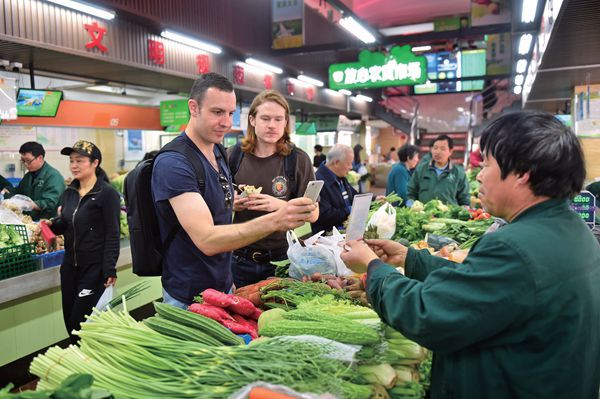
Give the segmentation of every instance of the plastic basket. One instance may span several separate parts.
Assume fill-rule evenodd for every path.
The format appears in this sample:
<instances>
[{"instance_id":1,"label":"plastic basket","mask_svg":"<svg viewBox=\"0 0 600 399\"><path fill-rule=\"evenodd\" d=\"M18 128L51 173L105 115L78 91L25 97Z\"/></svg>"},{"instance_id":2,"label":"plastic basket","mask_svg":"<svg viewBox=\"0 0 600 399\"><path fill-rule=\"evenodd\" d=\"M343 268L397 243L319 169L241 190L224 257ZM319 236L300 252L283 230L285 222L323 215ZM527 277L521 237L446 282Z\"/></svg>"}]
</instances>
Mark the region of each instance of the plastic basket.
<instances>
[{"instance_id":1,"label":"plastic basket","mask_svg":"<svg viewBox=\"0 0 600 399\"><path fill-rule=\"evenodd\" d=\"M59 266L61 265L64 259L65 252L63 249L58 251L36 255L35 257L41 269L44 269Z\"/></svg>"},{"instance_id":2,"label":"plastic basket","mask_svg":"<svg viewBox=\"0 0 600 399\"><path fill-rule=\"evenodd\" d=\"M39 264L34 257L34 245L28 242L27 231L26 227L23 225L3 225L15 230L21 237L25 243L24 244L9 246L4 248L0 248L0 280L28 273L39 269Z\"/></svg>"}]
</instances>

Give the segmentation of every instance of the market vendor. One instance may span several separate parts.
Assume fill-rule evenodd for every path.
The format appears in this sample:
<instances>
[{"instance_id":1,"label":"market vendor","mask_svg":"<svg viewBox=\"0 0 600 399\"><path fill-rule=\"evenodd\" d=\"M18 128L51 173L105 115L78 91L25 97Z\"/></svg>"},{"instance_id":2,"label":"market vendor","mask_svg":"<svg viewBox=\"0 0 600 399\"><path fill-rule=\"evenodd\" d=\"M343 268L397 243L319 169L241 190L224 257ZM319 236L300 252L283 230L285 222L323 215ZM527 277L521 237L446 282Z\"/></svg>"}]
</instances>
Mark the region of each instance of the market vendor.
<instances>
[{"instance_id":1,"label":"market vendor","mask_svg":"<svg viewBox=\"0 0 600 399\"><path fill-rule=\"evenodd\" d=\"M45 150L42 145L36 142L26 142L20 147L19 151L21 158L21 162L28 171L20 182L16 188L8 187L9 192L5 194L5 198L9 198L17 194L25 195L33 201L33 210L23 212L30 215L35 220L52 218L56 215L59 199L65 188L64 178L57 169L54 168L45 161Z\"/></svg>"},{"instance_id":2,"label":"market vendor","mask_svg":"<svg viewBox=\"0 0 600 399\"><path fill-rule=\"evenodd\" d=\"M477 177L481 185L479 196L485 209L493 215L505 219L509 224L495 232L484 235L476 242L463 264L458 265L444 259L385 240L354 241L346 244L349 250L342 254L343 261L356 272L367 271L367 292L370 303L384 321L409 338L434 351L431 398L597 398L600 382L600 247L580 217L569 208L569 200L580 192L585 178L585 170L580 143L570 130L550 114L518 112L501 116L486 128L482 136L483 169ZM404 268L404 275L394 267Z\"/></svg>"}]
</instances>

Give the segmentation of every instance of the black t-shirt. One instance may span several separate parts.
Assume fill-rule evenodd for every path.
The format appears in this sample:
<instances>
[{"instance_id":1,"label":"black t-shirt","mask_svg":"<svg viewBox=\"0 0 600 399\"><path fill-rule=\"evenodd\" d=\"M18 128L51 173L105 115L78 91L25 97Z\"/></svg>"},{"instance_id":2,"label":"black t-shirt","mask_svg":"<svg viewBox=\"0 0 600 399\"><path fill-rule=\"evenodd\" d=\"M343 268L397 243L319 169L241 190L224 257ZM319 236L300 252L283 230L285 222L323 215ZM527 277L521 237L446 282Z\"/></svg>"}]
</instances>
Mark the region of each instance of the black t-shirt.
<instances>
[{"instance_id":1,"label":"black t-shirt","mask_svg":"<svg viewBox=\"0 0 600 399\"><path fill-rule=\"evenodd\" d=\"M326 156L323 154L319 154L321 155L315 155L313 159L313 165L316 169L317 168L321 165L322 162L326 161Z\"/></svg>"}]
</instances>

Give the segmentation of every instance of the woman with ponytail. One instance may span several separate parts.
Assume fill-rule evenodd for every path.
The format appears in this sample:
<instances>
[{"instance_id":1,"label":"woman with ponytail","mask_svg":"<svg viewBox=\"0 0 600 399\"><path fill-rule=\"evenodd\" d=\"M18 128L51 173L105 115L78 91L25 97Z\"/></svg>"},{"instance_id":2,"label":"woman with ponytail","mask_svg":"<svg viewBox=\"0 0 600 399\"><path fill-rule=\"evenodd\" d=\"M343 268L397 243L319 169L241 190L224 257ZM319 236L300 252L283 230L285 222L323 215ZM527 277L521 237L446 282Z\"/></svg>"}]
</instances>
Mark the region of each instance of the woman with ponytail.
<instances>
[{"instance_id":1,"label":"woman with ponytail","mask_svg":"<svg viewBox=\"0 0 600 399\"><path fill-rule=\"evenodd\" d=\"M72 342L77 342L77 337L72 334L72 330L78 330L81 322L85 321L85 315L89 315L105 289L116 283L116 264L120 250L119 245L120 234L119 229L120 200L117 191L109 185L106 173L100 166L102 155L97 146L91 142L80 140L71 147L66 147L61 150L61 154L69 156L73 180L62 195L57 217L48 223L55 234L65 234L65 257L60 271L63 315L66 328Z\"/></svg>"}]
</instances>

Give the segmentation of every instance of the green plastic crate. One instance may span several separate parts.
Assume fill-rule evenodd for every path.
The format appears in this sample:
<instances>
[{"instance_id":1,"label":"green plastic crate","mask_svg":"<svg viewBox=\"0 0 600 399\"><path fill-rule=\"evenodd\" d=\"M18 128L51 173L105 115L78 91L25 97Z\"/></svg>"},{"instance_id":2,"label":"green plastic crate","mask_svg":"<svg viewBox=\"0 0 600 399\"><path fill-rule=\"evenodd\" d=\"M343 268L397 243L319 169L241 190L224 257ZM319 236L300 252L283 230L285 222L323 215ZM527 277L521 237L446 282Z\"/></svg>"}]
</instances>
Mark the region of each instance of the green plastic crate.
<instances>
[{"instance_id":1,"label":"green plastic crate","mask_svg":"<svg viewBox=\"0 0 600 399\"><path fill-rule=\"evenodd\" d=\"M28 241L27 230L24 225L5 225L5 226L13 229L23 238L24 244L10 246L4 248L0 248L0 280L24 274L35 271L39 269L39 264L34 257L34 245Z\"/></svg>"}]
</instances>

